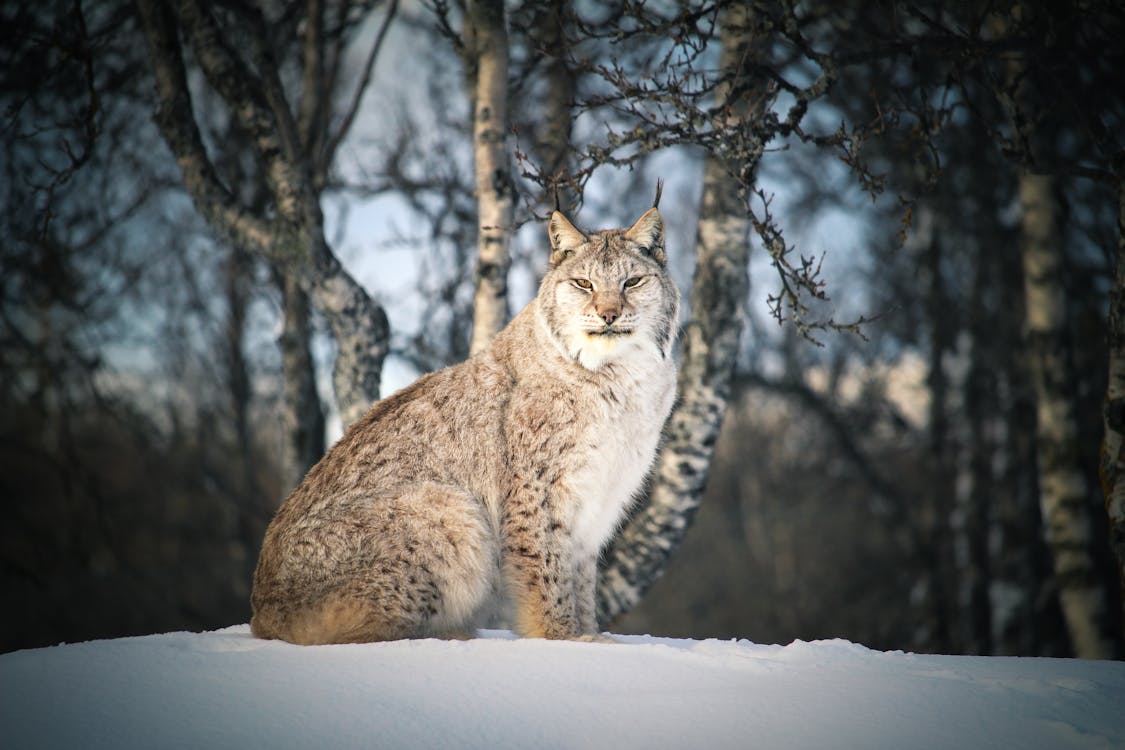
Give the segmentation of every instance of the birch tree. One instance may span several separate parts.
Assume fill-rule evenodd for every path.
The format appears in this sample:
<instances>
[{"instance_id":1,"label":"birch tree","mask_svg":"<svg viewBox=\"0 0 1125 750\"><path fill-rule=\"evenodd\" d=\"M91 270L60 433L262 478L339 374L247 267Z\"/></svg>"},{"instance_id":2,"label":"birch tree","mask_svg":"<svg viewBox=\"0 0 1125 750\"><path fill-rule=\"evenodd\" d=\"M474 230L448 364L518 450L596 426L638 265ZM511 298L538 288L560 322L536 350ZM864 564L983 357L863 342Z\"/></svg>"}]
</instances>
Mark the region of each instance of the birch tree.
<instances>
[{"instance_id":1,"label":"birch tree","mask_svg":"<svg viewBox=\"0 0 1125 750\"><path fill-rule=\"evenodd\" d=\"M691 315L681 338L680 400L666 427L666 440L653 474L650 492L604 555L598 589L599 619L606 624L635 605L661 573L689 527L705 486L712 453L725 410L737 355L747 284L746 269L751 231L759 236L777 271L780 289L769 301L778 320L788 319L804 333L836 327L835 321L814 319L807 304L809 297L824 298L815 262L791 262L792 251L770 213L770 198L755 186L756 169L768 141L776 135L797 135L809 102L824 94L833 72L827 60L815 59L811 86L800 88L763 64L769 40L784 39L798 55L816 55L800 38L792 8L784 4L773 14L738 3L714 3L662 13L630 5L628 23L618 17L605 27L576 15L566 70L567 87L577 78L575 115L589 111L609 125L608 143L588 143L575 149L573 172L560 176L556 159L537 165L520 153L524 176L547 190L564 183L580 194L593 171L605 166L634 166L643 155L682 145L701 146L707 154L696 251L696 268L690 296ZM786 89L796 101L783 120L768 115L778 90ZM706 70L702 54L719 46L719 71ZM631 44L616 55L623 39ZM584 76L597 82L582 86Z\"/></svg>"},{"instance_id":2,"label":"birch tree","mask_svg":"<svg viewBox=\"0 0 1125 750\"><path fill-rule=\"evenodd\" d=\"M765 146L764 139L737 137L753 118L762 116L770 102L763 79L754 75L753 60L761 41L752 30L750 13L745 6L732 6L722 15L720 39L720 69L724 77L716 92L714 128L728 135L728 149L710 153L705 161L702 201L695 251L696 267L690 296L691 318L682 332L678 403L670 417L647 503L615 539L602 567L598 590L599 621L608 623L637 604L648 586L661 574L672 551L680 544L701 499L714 447L730 395L730 386L737 354L747 287L747 260L751 225L745 206L745 181L751 181Z\"/></svg>"},{"instance_id":3,"label":"birch tree","mask_svg":"<svg viewBox=\"0 0 1125 750\"><path fill-rule=\"evenodd\" d=\"M1087 371L1067 370L1067 346L1078 346L1066 330L1068 314L1079 305L1063 285L1062 271L1082 266L1081 251L1070 246L1082 235L1059 226L1058 215L1039 212L1044 205L1054 210L1054 195L1036 180L1045 179L1061 190L1064 180L1090 179L1115 185L1123 110L1121 96L1102 94L1121 91L1120 68L1087 50L1118 48L1124 15L1119 5L1095 1L1059 6L1014 2L962 10L927 2L904 2L890 19L877 10L859 12L851 28L872 27L877 32L855 34L835 60L886 61L909 73L894 81L872 80L870 90L852 92L875 100L880 131L905 140L913 159L925 166L930 185L951 178L950 160L968 158L945 140L967 118L986 134L981 147L993 146L1005 172L1018 172L1025 208L1020 293L1006 297L1014 307L1026 293L1025 325L1034 343L1008 361L1011 387L1021 394L1023 360L1033 375L1038 423L1027 436L1018 435L1023 419L1007 421L1009 463L1026 462L1023 439L1035 439L1039 481L1034 490L1022 479L1001 484L1019 497L999 498L994 512L1002 517L1004 547L997 553L1004 569L1000 583L1018 588L1021 611L1041 616L1057 590L1074 646L1094 655L1116 654L1101 550L1100 520L1089 464L1090 436L1080 429L1079 390L1098 380ZM1054 559L1055 576L1037 596L1035 582L1015 573L1018 558L1026 572L1037 555L1032 548L1016 555L1007 546L1009 539L1033 547L1023 530L1039 519L1020 499L1030 492L1039 496L1046 545ZM960 507L961 517L980 525L983 495ZM967 223L979 233L985 230L964 213L981 209L977 201L952 214L955 224ZM972 439L966 444L974 459L988 446ZM1013 396L1012 415L1023 414L1022 395ZM965 580L977 600L982 600L979 581ZM989 564L979 539L972 555ZM903 229L916 233L908 212ZM1012 481L1020 471L1017 465L1006 473ZM1082 293L1100 294L1096 284ZM998 232L997 241L1015 243ZM1043 254L1027 251L1038 244ZM930 389L936 401L942 389ZM966 300L976 309L979 299Z\"/></svg>"},{"instance_id":4,"label":"birch tree","mask_svg":"<svg viewBox=\"0 0 1125 750\"><path fill-rule=\"evenodd\" d=\"M228 240L269 260L283 276L292 278L327 322L337 346L333 383L341 418L346 425L361 416L376 398L389 335L386 315L340 263L326 241L319 197L332 157L354 119L365 79L334 130L329 128L331 99L342 62L344 18L337 18L337 36L323 35L324 4L309 2L302 57L303 76L298 109L293 109L282 81L277 53L266 31L275 28L255 7L221 11L195 0L138 0L137 4L149 50L159 103L154 117L181 170L185 186L200 214ZM270 202L264 211L248 207L222 180L200 133L188 79L188 60L181 39L185 39L202 74L225 104L235 126L251 144L264 173ZM375 41L365 69L371 70L382 36Z\"/></svg>"},{"instance_id":5,"label":"birch tree","mask_svg":"<svg viewBox=\"0 0 1125 750\"><path fill-rule=\"evenodd\" d=\"M1020 228L1028 362L1036 397L1036 444L1040 504L1045 540L1051 555L1059 601L1076 656L1087 658L1114 658L1118 653L1121 636L1110 627L1113 617L1107 609L1110 596L1092 551L1101 542L1094 536L1095 489L1081 459L1081 442L1075 395L1069 389L1075 378L1071 342L1067 332L1068 312L1061 274L1065 257L1059 225L1054 173L1068 172L1054 145L1062 121L1060 111L1043 105L1058 82L1041 68L1035 56L1025 53L1009 59L1003 69L1004 83L997 86L997 94L1007 111L1010 131L1009 148L1019 170L1018 191L1021 210ZM1001 35L1030 34L1042 46L1038 53L1066 58L1064 43L1075 41L1061 36L1053 28L1060 20L1055 11L1016 2L1005 15L993 19L993 28ZM1098 125L1086 137L1102 140Z\"/></svg>"},{"instance_id":6,"label":"birch tree","mask_svg":"<svg viewBox=\"0 0 1125 750\"><path fill-rule=\"evenodd\" d=\"M1090 498L1092 492L1079 460L1080 443L1073 398L1066 387L1073 382L1069 359L1069 343L1067 339L1065 294L1061 286L1060 242L1057 231L1051 177L1022 173L1019 189L1021 212L1023 273L1026 302L1026 327L1037 408L1036 443L1040 482L1040 498L1045 537L1052 556L1058 594L1076 655L1082 658L1114 658L1115 639L1105 631L1108 618L1105 590L1090 552L1095 542L1092 532Z\"/></svg>"},{"instance_id":7,"label":"birch tree","mask_svg":"<svg viewBox=\"0 0 1125 750\"><path fill-rule=\"evenodd\" d=\"M464 56L473 103L473 147L476 193L478 208L477 259L470 354L481 351L508 322L507 277L510 264L509 245L512 231L514 192L506 145L508 126L508 90L509 46L503 0L470 0L466 7Z\"/></svg>"},{"instance_id":8,"label":"birch tree","mask_svg":"<svg viewBox=\"0 0 1125 750\"><path fill-rule=\"evenodd\" d=\"M308 299L294 276L267 262L271 272L268 277L279 294L281 313L277 346L281 356L282 392L279 407L281 414L277 458L281 490L289 491L324 453L325 416L315 384L316 372L311 350L312 332L311 312ZM200 107L199 119L209 142L214 144L213 161L220 178L255 213L265 212L271 204L269 190L258 160L244 158L254 150L245 133L223 115L221 101L215 113L214 97L207 97ZM228 283L236 288L245 287L238 301L230 294L231 332L230 362L245 369L243 349L245 310L236 313L239 307L245 308L256 289L252 279L262 257L252 248L229 246ZM248 407L250 384L246 381L243 411Z\"/></svg>"}]
</instances>

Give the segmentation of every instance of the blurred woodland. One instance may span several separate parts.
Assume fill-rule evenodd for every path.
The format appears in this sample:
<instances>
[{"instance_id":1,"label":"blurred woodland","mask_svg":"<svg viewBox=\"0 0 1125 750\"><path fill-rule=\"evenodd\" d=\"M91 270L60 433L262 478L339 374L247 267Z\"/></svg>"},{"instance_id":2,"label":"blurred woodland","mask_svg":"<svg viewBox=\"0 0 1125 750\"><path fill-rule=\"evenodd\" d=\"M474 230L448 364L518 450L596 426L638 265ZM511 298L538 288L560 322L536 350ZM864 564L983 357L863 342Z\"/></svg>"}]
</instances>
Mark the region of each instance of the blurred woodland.
<instances>
[{"instance_id":1,"label":"blurred woodland","mask_svg":"<svg viewBox=\"0 0 1125 750\"><path fill-rule=\"evenodd\" d=\"M1125 505L1125 225L1125 10L1117 0L942 2L763 2L408 0L139 0L0 2L0 503L0 574L6 606L0 649L246 622L256 551L273 510L337 435L381 394L476 351L531 295L548 253L543 221L557 200L582 229L620 225L647 207L660 177L671 267L684 295L680 395L647 496L606 554L598 601L604 625L620 632L778 641L842 637L884 650L1122 658Z\"/></svg>"}]
</instances>

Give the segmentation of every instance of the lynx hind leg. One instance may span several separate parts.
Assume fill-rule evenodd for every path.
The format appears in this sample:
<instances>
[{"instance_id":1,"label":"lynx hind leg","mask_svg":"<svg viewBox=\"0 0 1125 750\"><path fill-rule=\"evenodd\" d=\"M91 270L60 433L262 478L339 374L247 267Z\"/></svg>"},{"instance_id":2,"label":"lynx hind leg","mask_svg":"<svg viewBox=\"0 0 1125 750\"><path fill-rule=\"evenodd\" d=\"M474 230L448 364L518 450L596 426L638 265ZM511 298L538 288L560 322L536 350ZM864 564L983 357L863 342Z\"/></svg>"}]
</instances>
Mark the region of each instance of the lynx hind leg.
<instances>
[{"instance_id":1,"label":"lynx hind leg","mask_svg":"<svg viewBox=\"0 0 1125 750\"><path fill-rule=\"evenodd\" d=\"M355 516L325 524L305 545L320 549L318 565L307 567L297 560L290 561L313 575L301 582L302 592L270 597L271 601L256 607L252 626L255 634L302 644L355 643L469 632L473 616L490 593L496 565L496 544L480 502L459 489L425 483L392 498L367 504Z\"/></svg>"}]
</instances>

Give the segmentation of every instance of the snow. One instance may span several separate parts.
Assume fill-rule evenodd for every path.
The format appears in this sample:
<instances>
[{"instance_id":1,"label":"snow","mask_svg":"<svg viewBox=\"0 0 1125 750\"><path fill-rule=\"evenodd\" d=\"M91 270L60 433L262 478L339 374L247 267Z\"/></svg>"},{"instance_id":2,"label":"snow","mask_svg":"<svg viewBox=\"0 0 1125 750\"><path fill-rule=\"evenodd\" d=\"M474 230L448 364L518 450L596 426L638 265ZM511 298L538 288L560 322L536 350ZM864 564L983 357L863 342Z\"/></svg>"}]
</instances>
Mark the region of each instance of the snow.
<instances>
[{"instance_id":1,"label":"snow","mask_svg":"<svg viewBox=\"0 0 1125 750\"><path fill-rule=\"evenodd\" d=\"M0 743L6 748L536 748L943 748L1125 748L1125 664L1062 659L936 656L878 652L841 640L766 645L740 641L698 641L619 635L616 644L519 640L500 630L469 641L416 640L374 644L308 647L254 639L245 625L207 633L177 633L81 643L0 655Z\"/></svg>"}]
</instances>

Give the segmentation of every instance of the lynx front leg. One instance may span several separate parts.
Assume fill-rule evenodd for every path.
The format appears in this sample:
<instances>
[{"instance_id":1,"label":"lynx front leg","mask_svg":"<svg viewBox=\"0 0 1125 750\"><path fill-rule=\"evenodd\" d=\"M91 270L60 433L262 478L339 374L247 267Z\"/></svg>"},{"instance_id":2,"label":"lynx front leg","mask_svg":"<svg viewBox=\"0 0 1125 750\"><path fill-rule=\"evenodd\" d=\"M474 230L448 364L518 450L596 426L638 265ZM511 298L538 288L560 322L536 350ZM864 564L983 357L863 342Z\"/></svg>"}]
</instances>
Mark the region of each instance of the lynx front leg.
<instances>
[{"instance_id":1,"label":"lynx front leg","mask_svg":"<svg viewBox=\"0 0 1125 750\"><path fill-rule=\"evenodd\" d=\"M577 614L580 629L584 635L597 634L599 631L596 613L596 596L597 558L593 556L584 556L576 559L575 570L575 583Z\"/></svg>"},{"instance_id":2,"label":"lynx front leg","mask_svg":"<svg viewBox=\"0 0 1125 750\"><path fill-rule=\"evenodd\" d=\"M555 639L574 639L582 634L577 615L577 607L568 540L562 523L549 517L543 503L526 496L510 498L503 522L503 551L505 572L510 592L515 604L516 630L521 636Z\"/></svg>"},{"instance_id":3,"label":"lynx front leg","mask_svg":"<svg viewBox=\"0 0 1125 750\"><path fill-rule=\"evenodd\" d=\"M523 388L514 393L506 414L505 435L507 443L505 492L501 508L501 540L506 581L515 606L516 629L522 636L572 640L583 635L578 618L571 526L577 502L566 479L582 462L574 456L583 432L577 425L585 411L567 387L536 381L536 388Z\"/></svg>"}]
</instances>

